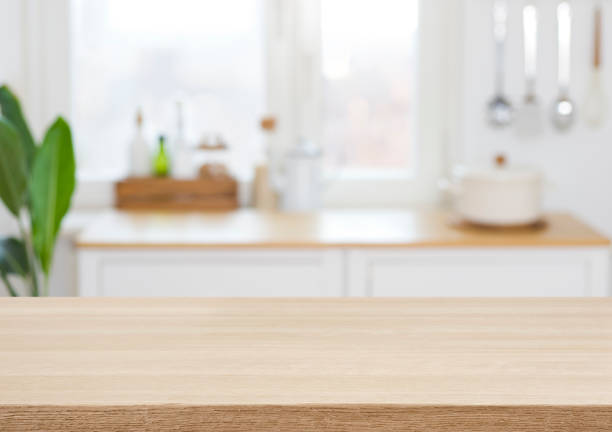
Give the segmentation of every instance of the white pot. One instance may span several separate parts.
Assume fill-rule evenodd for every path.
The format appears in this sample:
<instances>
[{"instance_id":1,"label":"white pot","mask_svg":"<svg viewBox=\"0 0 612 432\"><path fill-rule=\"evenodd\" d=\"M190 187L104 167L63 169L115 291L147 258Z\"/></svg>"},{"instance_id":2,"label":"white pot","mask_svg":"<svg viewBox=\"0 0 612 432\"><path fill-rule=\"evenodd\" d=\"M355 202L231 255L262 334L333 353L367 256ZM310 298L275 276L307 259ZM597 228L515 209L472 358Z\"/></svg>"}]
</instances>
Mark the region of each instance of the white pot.
<instances>
[{"instance_id":1,"label":"white pot","mask_svg":"<svg viewBox=\"0 0 612 432\"><path fill-rule=\"evenodd\" d=\"M462 167L454 171L452 181L447 183L447 188L453 196L454 208L459 217L473 223L486 225L503 226L523 225L535 223L542 218L542 192L543 182L541 174L537 170L515 168L471 169Z\"/></svg>"}]
</instances>

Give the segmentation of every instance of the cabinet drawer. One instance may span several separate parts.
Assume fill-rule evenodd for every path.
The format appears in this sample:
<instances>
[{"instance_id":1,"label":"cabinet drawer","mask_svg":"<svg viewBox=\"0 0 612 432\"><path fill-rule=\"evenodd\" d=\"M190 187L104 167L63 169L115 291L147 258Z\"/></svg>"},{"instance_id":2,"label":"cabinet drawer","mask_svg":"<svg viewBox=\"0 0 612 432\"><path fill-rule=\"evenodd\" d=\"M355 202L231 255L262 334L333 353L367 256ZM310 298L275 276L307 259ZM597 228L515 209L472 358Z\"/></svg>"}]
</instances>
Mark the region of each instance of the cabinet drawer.
<instances>
[{"instance_id":1,"label":"cabinet drawer","mask_svg":"<svg viewBox=\"0 0 612 432\"><path fill-rule=\"evenodd\" d=\"M325 251L314 252L253 250L249 251L196 251L192 250L92 251L80 252L80 269L79 282L81 295L120 296L161 296L180 297L185 296L208 297L285 297L306 296L321 297L342 295L341 252Z\"/></svg>"},{"instance_id":2,"label":"cabinet drawer","mask_svg":"<svg viewBox=\"0 0 612 432\"><path fill-rule=\"evenodd\" d=\"M352 295L390 297L439 297L443 296L452 297L561 297L607 295L607 251L543 249L516 250L480 249L461 249L457 250L401 251L354 251L351 255L350 268Z\"/></svg>"}]
</instances>

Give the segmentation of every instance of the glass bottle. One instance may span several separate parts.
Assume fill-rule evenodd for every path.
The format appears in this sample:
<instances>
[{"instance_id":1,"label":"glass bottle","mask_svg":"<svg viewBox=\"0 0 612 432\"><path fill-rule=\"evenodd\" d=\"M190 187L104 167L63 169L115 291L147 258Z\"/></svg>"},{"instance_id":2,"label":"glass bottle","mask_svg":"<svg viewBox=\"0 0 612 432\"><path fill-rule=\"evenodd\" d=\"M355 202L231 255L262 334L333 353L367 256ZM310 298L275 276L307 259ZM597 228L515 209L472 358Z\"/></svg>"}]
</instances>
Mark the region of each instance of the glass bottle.
<instances>
[{"instance_id":1,"label":"glass bottle","mask_svg":"<svg viewBox=\"0 0 612 432\"><path fill-rule=\"evenodd\" d=\"M168 155L166 149L166 145L165 143L166 139L164 135L160 135L159 140L158 149L154 158L153 165L153 170L155 175L159 177L164 177L168 176L170 163Z\"/></svg>"},{"instance_id":2,"label":"glass bottle","mask_svg":"<svg viewBox=\"0 0 612 432\"><path fill-rule=\"evenodd\" d=\"M139 108L137 112L136 123L136 134L132 140L130 148L130 157L129 174L133 177L145 177L150 175L151 169L151 156L149 147L143 133L143 119L142 112Z\"/></svg>"}]
</instances>

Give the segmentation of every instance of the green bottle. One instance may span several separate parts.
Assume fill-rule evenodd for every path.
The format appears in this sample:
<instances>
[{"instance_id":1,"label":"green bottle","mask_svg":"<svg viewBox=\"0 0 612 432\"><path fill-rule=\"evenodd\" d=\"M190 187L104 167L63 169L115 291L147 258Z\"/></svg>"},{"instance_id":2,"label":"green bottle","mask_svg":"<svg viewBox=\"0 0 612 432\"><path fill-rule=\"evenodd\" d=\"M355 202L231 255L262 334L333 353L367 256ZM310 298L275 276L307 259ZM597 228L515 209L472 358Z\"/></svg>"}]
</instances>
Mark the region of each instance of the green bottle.
<instances>
[{"instance_id":1,"label":"green bottle","mask_svg":"<svg viewBox=\"0 0 612 432\"><path fill-rule=\"evenodd\" d=\"M164 135L159 135L159 146L156 154L154 158L153 165L154 165L153 169L155 176L162 177L168 176L169 172L169 168L170 164L168 154L167 156L165 142L166 139Z\"/></svg>"}]
</instances>

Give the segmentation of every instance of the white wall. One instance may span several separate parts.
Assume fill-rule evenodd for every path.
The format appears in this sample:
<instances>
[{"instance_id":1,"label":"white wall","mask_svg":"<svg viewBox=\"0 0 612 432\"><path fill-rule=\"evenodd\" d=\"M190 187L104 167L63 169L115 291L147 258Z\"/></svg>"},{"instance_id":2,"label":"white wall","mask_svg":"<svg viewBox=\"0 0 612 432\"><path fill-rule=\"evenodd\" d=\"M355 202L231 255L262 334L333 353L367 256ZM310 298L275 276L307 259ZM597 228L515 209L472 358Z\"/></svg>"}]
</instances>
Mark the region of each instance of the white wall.
<instances>
[{"instance_id":1,"label":"white wall","mask_svg":"<svg viewBox=\"0 0 612 432\"><path fill-rule=\"evenodd\" d=\"M597 131L590 130L580 118L572 131L564 135L553 130L549 118L550 107L557 94L556 87L556 0L535 0L539 8L540 22L538 94L544 111L545 131L539 138L531 140L518 139L513 128L502 131L491 129L484 120L484 109L493 92L493 79L494 75L491 9L492 0L465 0L464 23L462 48L465 52L460 79L462 83L460 105L459 138L455 152L460 160L475 163L488 163L497 152L507 153L512 163L540 166L555 187L547 192L546 207L572 211L608 235L612 234L612 116L608 118L604 127ZM594 0L574 0L572 4L574 13L571 96L578 104L578 117L584 101L589 80L592 54L592 19ZM520 102L524 93L521 14L525 0L509 0L510 8L506 71L508 93L514 103ZM608 87L608 94L612 96L612 29L605 27L612 22L612 3L604 2L604 69Z\"/></svg>"}]
</instances>

